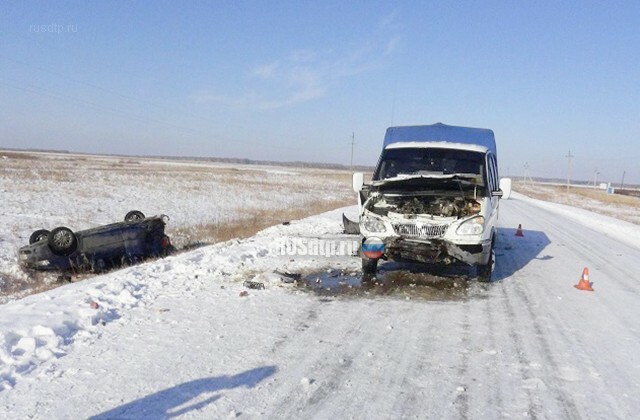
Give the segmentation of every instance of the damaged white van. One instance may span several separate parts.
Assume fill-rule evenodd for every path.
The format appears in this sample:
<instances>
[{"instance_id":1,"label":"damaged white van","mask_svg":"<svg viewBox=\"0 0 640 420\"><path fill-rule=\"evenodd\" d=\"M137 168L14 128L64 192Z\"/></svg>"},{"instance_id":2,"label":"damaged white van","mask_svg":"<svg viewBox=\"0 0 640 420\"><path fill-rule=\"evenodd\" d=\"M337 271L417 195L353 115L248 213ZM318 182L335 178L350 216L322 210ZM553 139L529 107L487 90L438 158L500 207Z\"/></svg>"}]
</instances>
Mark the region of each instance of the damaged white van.
<instances>
[{"instance_id":1,"label":"damaged white van","mask_svg":"<svg viewBox=\"0 0 640 420\"><path fill-rule=\"evenodd\" d=\"M478 279L490 282L494 263L494 249L500 197L511 192L500 189L495 139L493 130L452 126L439 123L433 125L393 127L387 129L381 154L370 184L364 184L362 172L353 175L353 186L359 197L360 213L359 228L362 238L362 267L366 275L375 273L379 259L400 261L404 260L428 263L444 263L461 262L477 267Z\"/></svg>"}]
</instances>

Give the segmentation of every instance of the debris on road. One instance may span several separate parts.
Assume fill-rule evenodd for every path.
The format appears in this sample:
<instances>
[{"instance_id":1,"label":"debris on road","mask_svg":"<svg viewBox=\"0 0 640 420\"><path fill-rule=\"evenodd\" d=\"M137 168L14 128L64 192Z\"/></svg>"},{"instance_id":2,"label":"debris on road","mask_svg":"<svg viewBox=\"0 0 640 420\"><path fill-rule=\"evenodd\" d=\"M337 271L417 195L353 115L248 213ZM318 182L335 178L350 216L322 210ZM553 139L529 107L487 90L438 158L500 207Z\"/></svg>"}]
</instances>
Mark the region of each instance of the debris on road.
<instances>
[{"instance_id":1,"label":"debris on road","mask_svg":"<svg viewBox=\"0 0 640 420\"><path fill-rule=\"evenodd\" d=\"M264 283L253 281L246 280L248 281L244 281L243 286L251 289L255 289L260 290L265 289L265 287Z\"/></svg>"},{"instance_id":2,"label":"debris on road","mask_svg":"<svg viewBox=\"0 0 640 420\"><path fill-rule=\"evenodd\" d=\"M359 222L353 221L347 218L345 214L343 212L342 216L343 222L343 229L345 234L360 234L360 231Z\"/></svg>"}]
</instances>

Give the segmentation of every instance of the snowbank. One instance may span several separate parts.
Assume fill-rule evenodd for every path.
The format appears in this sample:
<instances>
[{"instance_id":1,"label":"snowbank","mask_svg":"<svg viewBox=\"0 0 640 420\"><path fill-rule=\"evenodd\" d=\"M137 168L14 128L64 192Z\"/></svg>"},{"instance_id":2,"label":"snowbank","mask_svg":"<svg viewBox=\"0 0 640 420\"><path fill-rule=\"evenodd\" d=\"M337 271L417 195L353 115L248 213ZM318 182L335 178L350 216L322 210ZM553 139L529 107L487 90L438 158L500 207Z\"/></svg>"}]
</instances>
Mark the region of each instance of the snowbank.
<instances>
[{"instance_id":1,"label":"snowbank","mask_svg":"<svg viewBox=\"0 0 640 420\"><path fill-rule=\"evenodd\" d=\"M341 235L340 209L319 216L269 228L246 240L233 240L175 256L124 269L61 287L0 306L0 389L11 389L20 378L33 372L42 364L65 355L77 345L91 343L99 338L102 330L109 323L125 318L133 308L152 306L159 296L189 294L205 283L221 284L223 293L235 296L244 289L242 283L247 280L261 283L266 288L290 287L286 278L276 273L313 271L329 265L358 270L359 261L350 255L332 256L320 251L317 255L290 255L282 247L282 238L293 238L297 242L306 241L316 245L318 239L352 243L354 238ZM353 207L345 210L355 212Z\"/></svg>"}]
</instances>

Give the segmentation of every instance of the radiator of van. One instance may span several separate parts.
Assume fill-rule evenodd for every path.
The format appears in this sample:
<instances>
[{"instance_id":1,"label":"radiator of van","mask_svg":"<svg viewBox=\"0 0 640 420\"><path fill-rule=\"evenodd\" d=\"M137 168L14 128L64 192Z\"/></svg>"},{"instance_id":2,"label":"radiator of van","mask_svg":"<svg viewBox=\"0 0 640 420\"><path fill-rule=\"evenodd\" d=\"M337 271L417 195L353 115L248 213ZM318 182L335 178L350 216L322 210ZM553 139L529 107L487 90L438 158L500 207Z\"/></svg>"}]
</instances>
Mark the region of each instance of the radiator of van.
<instances>
[{"instance_id":1,"label":"radiator of van","mask_svg":"<svg viewBox=\"0 0 640 420\"><path fill-rule=\"evenodd\" d=\"M446 233L448 226L447 224L436 225L430 224L402 223L394 223L392 225L396 234L407 237L411 237L429 239L442 237Z\"/></svg>"}]
</instances>

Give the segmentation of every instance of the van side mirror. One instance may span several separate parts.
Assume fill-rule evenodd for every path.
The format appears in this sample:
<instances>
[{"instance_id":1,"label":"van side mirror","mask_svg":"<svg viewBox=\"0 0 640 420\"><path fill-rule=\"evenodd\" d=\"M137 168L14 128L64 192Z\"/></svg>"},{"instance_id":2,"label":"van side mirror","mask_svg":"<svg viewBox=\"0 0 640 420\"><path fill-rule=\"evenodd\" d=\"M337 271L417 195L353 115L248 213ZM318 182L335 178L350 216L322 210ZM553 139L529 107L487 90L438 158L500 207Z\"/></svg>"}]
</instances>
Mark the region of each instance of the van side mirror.
<instances>
[{"instance_id":1,"label":"van side mirror","mask_svg":"<svg viewBox=\"0 0 640 420\"><path fill-rule=\"evenodd\" d=\"M511 178L501 178L500 181L499 186L501 193L502 191L501 198L504 199L509 199L511 195L512 189L512 182Z\"/></svg>"},{"instance_id":2,"label":"van side mirror","mask_svg":"<svg viewBox=\"0 0 640 420\"><path fill-rule=\"evenodd\" d=\"M359 192L361 191L364 184L364 175L362 172L358 172L353 174L352 186L354 191L355 192Z\"/></svg>"}]
</instances>

